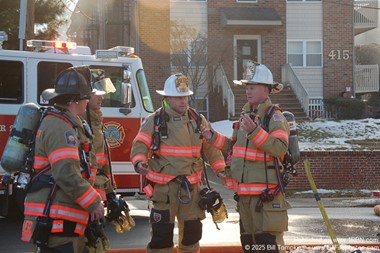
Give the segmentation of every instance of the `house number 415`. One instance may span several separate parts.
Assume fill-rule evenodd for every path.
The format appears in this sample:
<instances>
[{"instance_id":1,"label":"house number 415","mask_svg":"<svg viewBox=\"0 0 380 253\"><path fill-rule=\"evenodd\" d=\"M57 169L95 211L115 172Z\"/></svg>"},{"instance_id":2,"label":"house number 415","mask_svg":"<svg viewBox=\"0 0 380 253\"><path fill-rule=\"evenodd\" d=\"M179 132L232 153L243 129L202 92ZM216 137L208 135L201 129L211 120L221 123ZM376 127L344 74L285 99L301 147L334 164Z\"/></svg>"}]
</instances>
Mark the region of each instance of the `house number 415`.
<instances>
[{"instance_id":1,"label":"house number 415","mask_svg":"<svg viewBox=\"0 0 380 253\"><path fill-rule=\"evenodd\" d=\"M349 54L349 50L331 50L328 55L328 57L332 60L348 60L350 56Z\"/></svg>"}]
</instances>

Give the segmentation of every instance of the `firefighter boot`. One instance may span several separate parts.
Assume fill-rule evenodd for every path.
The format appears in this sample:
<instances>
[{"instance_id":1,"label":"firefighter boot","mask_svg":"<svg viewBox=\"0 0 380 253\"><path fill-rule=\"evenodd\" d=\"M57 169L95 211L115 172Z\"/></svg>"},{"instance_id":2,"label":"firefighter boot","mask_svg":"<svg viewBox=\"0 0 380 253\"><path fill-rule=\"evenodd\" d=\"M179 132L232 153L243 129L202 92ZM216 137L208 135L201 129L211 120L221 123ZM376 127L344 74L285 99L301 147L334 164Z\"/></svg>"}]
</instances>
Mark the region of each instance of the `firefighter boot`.
<instances>
[{"instance_id":1,"label":"firefighter boot","mask_svg":"<svg viewBox=\"0 0 380 253\"><path fill-rule=\"evenodd\" d=\"M257 250L255 249L253 239L251 234L241 234L240 237L242 248L244 252L245 253L257 253Z\"/></svg>"},{"instance_id":2,"label":"firefighter boot","mask_svg":"<svg viewBox=\"0 0 380 253\"><path fill-rule=\"evenodd\" d=\"M258 245L257 250L258 253L279 253L279 251L276 240L276 236L269 233L261 233L259 234L255 234L255 244Z\"/></svg>"}]
</instances>

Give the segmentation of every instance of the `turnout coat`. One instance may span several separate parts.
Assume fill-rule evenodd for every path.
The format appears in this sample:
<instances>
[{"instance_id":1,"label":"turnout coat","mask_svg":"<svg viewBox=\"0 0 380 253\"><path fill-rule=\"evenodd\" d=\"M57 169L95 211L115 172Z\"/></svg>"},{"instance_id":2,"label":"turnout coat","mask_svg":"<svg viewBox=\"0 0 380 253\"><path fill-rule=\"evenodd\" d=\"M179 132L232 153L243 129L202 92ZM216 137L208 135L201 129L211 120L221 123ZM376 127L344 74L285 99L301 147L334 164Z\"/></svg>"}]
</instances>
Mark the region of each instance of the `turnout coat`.
<instances>
[{"instance_id":1,"label":"turnout coat","mask_svg":"<svg viewBox=\"0 0 380 253\"><path fill-rule=\"evenodd\" d=\"M140 161L147 162L149 166L149 172L146 177L149 180L154 183L165 184L172 180L178 176L186 176L190 183L193 184L201 181L202 176L201 174L204 168L203 160L201 152L203 152L214 172L217 172L225 167L224 157L220 151L208 143L202 138L200 133L196 132L197 125L196 120L190 115L190 108L182 116L170 108L164 107L165 111L168 115L167 128L167 138L161 138L159 149L153 154L151 148L154 143L153 135L155 131L154 119L156 114L160 112L161 108L147 117L142 125L140 130L133 142L131 154L131 160L134 165ZM207 120L200 114L202 125L208 125ZM148 196L152 196L148 189L144 189Z\"/></svg>"},{"instance_id":2,"label":"turnout coat","mask_svg":"<svg viewBox=\"0 0 380 253\"><path fill-rule=\"evenodd\" d=\"M280 167L284 155L286 154L288 147L289 126L285 118L279 110L276 110L270 119L268 132L263 127L263 120L272 103L268 97L264 102L259 105L255 114L259 116L261 122L254 131L248 134L244 131L238 122L234 123L233 135L230 139L219 133L215 132L209 142L215 147L222 150L226 153L232 149L232 156L230 170L230 176L227 180L227 186L233 189L240 195L260 195L267 187L273 190L277 187L278 181L274 164L274 160L278 159ZM252 113L251 107L248 103L243 106L243 113Z\"/></svg>"},{"instance_id":3,"label":"turnout coat","mask_svg":"<svg viewBox=\"0 0 380 253\"><path fill-rule=\"evenodd\" d=\"M34 168L37 173L49 166L50 168L44 174L52 178L50 187L43 187L35 191L29 192L26 197L24 205L24 211L25 217L22 234L22 241L30 241L35 227L37 217L44 216L44 210L48 199L51 194L52 185L55 183L57 188L55 195L51 196L51 203L48 216L53 219L53 226L51 232L56 233L63 232L64 222L68 221L76 224L74 233L83 235L89 219L89 213L95 209L101 201L100 196L87 180L82 177L80 166L79 149L81 141L78 137L78 132L84 133L81 121L79 117L75 117L66 110L62 115L47 115L42 121L36 136L35 147Z\"/></svg>"},{"instance_id":4,"label":"turnout coat","mask_svg":"<svg viewBox=\"0 0 380 253\"><path fill-rule=\"evenodd\" d=\"M112 184L114 181L111 174L111 168L109 163L109 159L106 147L108 144L105 139L103 128L103 115L101 110L90 110L89 115L90 119L87 119L90 123L93 134L92 146L91 153L91 166L96 169L95 174L94 188L96 189L101 196L102 200L106 200L106 194L112 192L116 186ZM82 118L86 119L87 115L82 115Z\"/></svg>"}]
</instances>

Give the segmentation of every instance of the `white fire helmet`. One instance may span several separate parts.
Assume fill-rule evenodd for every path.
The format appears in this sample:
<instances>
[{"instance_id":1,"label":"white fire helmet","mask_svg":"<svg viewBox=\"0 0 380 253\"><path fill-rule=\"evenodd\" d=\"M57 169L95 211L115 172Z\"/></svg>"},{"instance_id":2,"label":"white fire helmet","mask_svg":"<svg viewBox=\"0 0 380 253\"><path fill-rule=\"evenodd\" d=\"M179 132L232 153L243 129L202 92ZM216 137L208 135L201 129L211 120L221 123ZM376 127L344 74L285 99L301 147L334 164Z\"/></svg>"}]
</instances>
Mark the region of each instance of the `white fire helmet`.
<instances>
[{"instance_id":1,"label":"white fire helmet","mask_svg":"<svg viewBox=\"0 0 380 253\"><path fill-rule=\"evenodd\" d=\"M263 84L268 85L271 89L271 93L276 93L280 92L283 88L283 84L279 83L274 83L273 80L273 76L271 72L264 64L260 64L255 62L251 60L249 60L244 67L243 78L242 80L233 80L234 83L239 85L254 84Z\"/></svg>"},{"instance_id":2,"label":"white fire helmet","mask_svg":"<svg viewBox=\"0 0 380 253\"><path fill-rule=\"evenodd\" d=\"M188 96L193 95L193 90L192 92L189 88L189 82L188 77L181 73L176 73L178 74L171 75L165 82L164 86L164 90L156 90L157 93L164 96L170 96L175 97Z\"/></svg>"}]
</instances>

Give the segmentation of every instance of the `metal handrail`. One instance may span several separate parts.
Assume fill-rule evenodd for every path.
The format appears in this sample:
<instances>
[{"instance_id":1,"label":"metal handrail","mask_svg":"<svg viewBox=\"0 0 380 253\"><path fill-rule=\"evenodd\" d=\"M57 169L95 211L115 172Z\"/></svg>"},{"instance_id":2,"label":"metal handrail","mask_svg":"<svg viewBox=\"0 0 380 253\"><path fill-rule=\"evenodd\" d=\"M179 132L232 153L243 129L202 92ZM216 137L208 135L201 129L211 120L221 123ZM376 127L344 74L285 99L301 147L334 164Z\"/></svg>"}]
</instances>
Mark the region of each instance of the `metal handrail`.
<instances>
[{"instance_id":1,"label":"metal handrail","mask_svg":"<svg viewBox=\"0 0 380 253\"><path fill-rule=\"evenodd\" d=\"M223 100L223 105L227 104L228 115L231 116L235 116L235 97L227 78L223 67L221 64L217 64L219 65L214 66L214 81L213 83L214 87L218 87L217 88L222 90Z\"/></svg>"},{"instance_id":2,"label":"metal handrail","mask_svg":"<svg viewBox=\"0 0 380 253\"><path fill-rule=\"evenodd\" d=\"M283 84L286 85L290 85L300 103L301 106L306 113L308 116L309 114L309 97L308 93L302 85L297 76L294 72L292 68L289 64L283 64L281 68L281 79Z\"/></svg>"}]
</instances>

